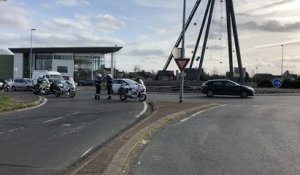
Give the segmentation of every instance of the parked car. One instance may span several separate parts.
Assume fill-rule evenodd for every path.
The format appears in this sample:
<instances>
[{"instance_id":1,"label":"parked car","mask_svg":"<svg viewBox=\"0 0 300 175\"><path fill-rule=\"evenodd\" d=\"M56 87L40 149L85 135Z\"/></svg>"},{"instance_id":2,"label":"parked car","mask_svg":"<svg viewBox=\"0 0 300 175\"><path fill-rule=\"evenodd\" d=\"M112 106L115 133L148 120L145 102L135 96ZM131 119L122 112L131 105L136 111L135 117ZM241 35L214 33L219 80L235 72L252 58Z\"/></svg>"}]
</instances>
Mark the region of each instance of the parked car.
<instances>
[{"instance_id":1,"label":"parked car","mask_svg":"<svg viewBox=\"0 0 300 175\"><path fill-rule=\"evenodd\" d=\"M133 87L139 84L135 81L131 79L119 78L121 79L114 79L112 85L113 94L118 94L118 91L122 84L129 85L130 88L135 88Z\"/></svg>"},{"instance_id":2,"label":"parked car","mask_svg":"<svg viewBox=\"0 0 300 175\"><path fill-rule=\"evenodd\" d=\"M24 90L31 91L32 87L33 87L33 83L32 79L26 78L17 78L15 79L14 80L12 86L12 90Z\"/></svg>"},{"instance_id":3,"label":"parked car","mask_svg":"<svg viewBox=\"0 0 300 175\"><path fill-rule=\"evenodd\" d=\"M4 87L5 81L4 79L0 79L0 89L1 91Z\"/></svg>"},{"instance_id":4,"label":"parked car","mask_svg":"<svg viewBox=\"0 0 300 175\"><path fill-rule=\"evenodd\" d=\"M87 80L79 80L77 84L79 86L93 86L94 84L94 80L89 79Z\"/></svg>"},{"instance_id":5,"label":"parked car","mask_svg":"<svg viewBox=\"0 0 300 175\"><path fill-rule=\"evenodd\" d=\"M243 98L247 98L249 96L254 96L255 92L253 88L248 86L242 85L239 84L230 80L224 79L219 79L215 80L210 80L202 84L202 93L206 94L208 97L212 97L215 95L237 95Z\"/></svg>"}]
</instances>

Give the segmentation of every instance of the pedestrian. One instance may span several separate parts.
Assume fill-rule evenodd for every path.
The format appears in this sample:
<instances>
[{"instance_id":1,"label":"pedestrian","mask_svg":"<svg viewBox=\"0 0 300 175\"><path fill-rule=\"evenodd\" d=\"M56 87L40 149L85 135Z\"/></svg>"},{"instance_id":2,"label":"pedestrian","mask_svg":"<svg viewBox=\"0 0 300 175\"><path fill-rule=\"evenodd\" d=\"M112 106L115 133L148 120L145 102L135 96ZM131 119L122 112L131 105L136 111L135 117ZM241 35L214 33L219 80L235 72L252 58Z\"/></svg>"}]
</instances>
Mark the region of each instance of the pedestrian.
<instances>
[{"instance_id":1,"label":"pedestrian","mask_svg":"<svg viewBox=\"0 0 300 175\"><path fill-rule=\"evenodd\" d=\"M106 78L107 82L108 97L107 99L111 99L112 91L112 84L113 78L111 74L108 74Z\"/></svg>"},{"instance_id":2,"label":"pedestrian","mask_svg":"<svg viewBox=\"0 0 300 175\"><path fill-rule=\"evenodd\" d=\"M99 72L99 75L98 73L95 79L96 92L95 96L95 100L100 100L101 86L102 80L102 76Z\"/></svg>"}]
</instances>

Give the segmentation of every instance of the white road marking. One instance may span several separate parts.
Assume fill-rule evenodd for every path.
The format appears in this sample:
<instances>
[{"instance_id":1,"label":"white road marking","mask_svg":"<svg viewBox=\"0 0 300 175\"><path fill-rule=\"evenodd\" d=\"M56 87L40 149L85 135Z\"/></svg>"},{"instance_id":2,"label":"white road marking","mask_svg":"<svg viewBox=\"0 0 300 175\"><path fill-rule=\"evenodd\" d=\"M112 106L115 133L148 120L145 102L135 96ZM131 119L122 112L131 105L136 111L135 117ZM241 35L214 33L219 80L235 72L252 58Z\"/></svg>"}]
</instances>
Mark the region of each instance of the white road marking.
<instances>
[{"instance_id":1,"label":"white road marking","mask_svg":"<svg viewBox=\"0 0 300 175\"><path fill-rule=\"evenodd\" d=\"M63 116L52 119L44 121L43 123L48 123L58 120L62 119L66 117L67 117L78 114L80 112L77 112Z\"/></svg>"},{"instance_id":2,"label":"white road marking","mask_svg":"<svg viewBox=\"0 0 300 175\"><path fill-rule=\"evenodd\" d=\"M81 159L83 157L90 152L93 148L92 146L91 148L87 150L87 151L82 154Z\"/></svg>"},{"instance_id":3,"label":"white road marking","mask_svg":"<svg viewBox=\"0 0 300 175\"><path fill-rule=\"evenodd\" d=\"M143 102L144 106L143 110L136 116L134 117L137 118L138 118L142 116L146 111L148 106L146 102Z\"/></svg>"},{"instance_id":4,"label":"white road marking","mask_svg":"<svg viewBox=\"0 0 300 175\"><path fill-rule=\"evenodd\" d=\"M181 120L181 122L184 122L202 113L219 107L228 106L225 104L223 105L217 106L204 110L197 112L188 117Z\"/></svg>"},{"instance_id":5,"label":"white road marking","mask_svg":"<svg viewBox=\"0 0 300 175\"><path fill-rule=\"evenodd\" d=\"M41 107L42 106L47 103L48 99L47 101L47 98L41 97L39 98L43 98L43 102L40 104L39 105L27 108L17 110L18 112L23 111L29 110Z\"/></svg>"},{"instance_id":6,"label":"white road marking","mask_svg":"<svg viewBox=\"0 0 300 175\"><path fill-rule=\"evenodd\" d=\"M8 130L9 133L19 130L19 128L16 128Z\"/></svg>"}]
</instances>

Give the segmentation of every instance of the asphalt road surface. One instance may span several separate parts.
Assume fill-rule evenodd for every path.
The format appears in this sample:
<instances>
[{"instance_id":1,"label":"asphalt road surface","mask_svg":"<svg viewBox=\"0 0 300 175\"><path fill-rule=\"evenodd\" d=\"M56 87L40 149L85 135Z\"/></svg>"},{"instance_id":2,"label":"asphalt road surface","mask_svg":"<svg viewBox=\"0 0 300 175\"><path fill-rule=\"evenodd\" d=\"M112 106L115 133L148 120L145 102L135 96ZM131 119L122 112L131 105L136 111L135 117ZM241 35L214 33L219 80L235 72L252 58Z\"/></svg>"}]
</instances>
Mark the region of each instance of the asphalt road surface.
<instances>
[{"instance_id":1,"label":"asphalt road surface","mask_svg":"<svg viewBox=\"0 0 300 175\"><path fill-rule=\"evenodd\" d=\"M220 103L218 107L204 111L181 121L164 129L159 132L147 143L133 160L129 174L135 175L177 175L187 174L192 175L204 174L209 175L223 174L226 175L251 175L255 174L264 175L280 175L284 174L293 175L300 175L300 110L299 106L300 96L257 96L253 98L244 99L232 97L221 97L209 98L199 95L185 95L185 101L202 100ZM178 95L174 94L163 95L153 94L152 99L156 101L159 97L161 98L177 100Z\"/></svg>"},{"instance_id":2,"label":"asphalt road surface","mask_svg":"<svg viewBox=\"0 0 300 175\"><path fill-rule=\"evenodd\" d=\"M106 142L128 127L135 123L138 119L139 115L145 108L146 103L142 103L137 100L130 100L121 102L118 96L114 96L112 100L106 100L107 95L102 96L100 101L94 101L93 91L77 91L76 98L62 97L57 98L53 95L47 95L48 102L41 107L26 111L16 112L0 113L0 175L15 175L20 174L24 175L47 174L59 174L78 160L87 155L93 150L102 146Z\"/></svg>"}]
</instances>

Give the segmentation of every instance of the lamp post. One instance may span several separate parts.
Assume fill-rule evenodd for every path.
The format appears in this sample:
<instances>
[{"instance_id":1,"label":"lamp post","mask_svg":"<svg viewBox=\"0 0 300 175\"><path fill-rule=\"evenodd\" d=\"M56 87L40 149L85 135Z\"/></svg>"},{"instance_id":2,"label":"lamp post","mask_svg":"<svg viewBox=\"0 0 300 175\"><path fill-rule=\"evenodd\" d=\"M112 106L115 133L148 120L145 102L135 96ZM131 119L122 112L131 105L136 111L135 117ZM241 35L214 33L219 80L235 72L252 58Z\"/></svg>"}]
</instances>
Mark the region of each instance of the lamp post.
<instances>
[{"instance_id":1,"label":"lamp post","mask_svg":"<svg viewBox=\"0 0 300 175\"><path fill-rule=\"evenodd\" d=\"M31 64L30 73L30 77L32 77L32 74L34 65L32 51L32 32L36 30L35 28L31 28L31 32L30 47L30 54Z\"/></svg>"},{"instance_id":2,"label":"lamp post","mask_svg":"<svg viewBox=\"0 0 300 175\"><path fill-rule=\"evenodd\" d=\"M281 44L282 50L282 54L281 67L281 77L283 73L283 64L284 50L284 46L285 45Z\"/></svg>"},{"instance_id":3,"label":"lamp post","mask_svg":"<svg viewBox=\"0 0 300 175\"><path fill-rule=\"evenodd\" d=\"M115 78L117 78L116 65L117 67L116 63L117 63L116 59L117 45L114 45L115 49L114 54L114 72Z\"/></svg>"}]
</instances>

